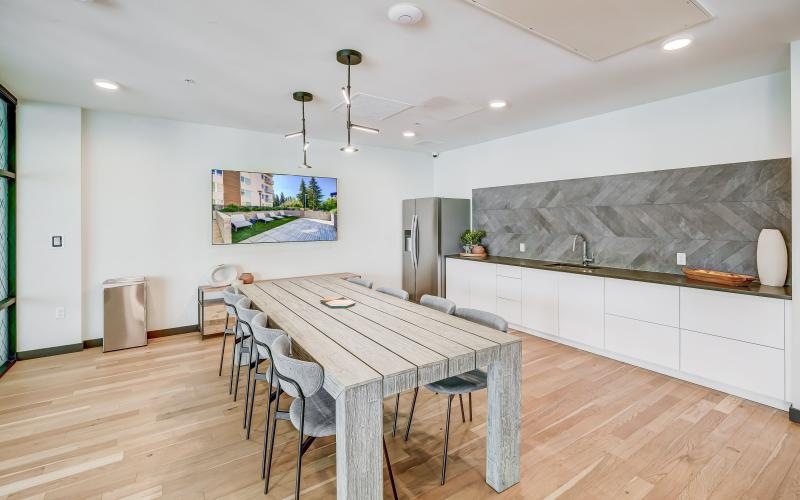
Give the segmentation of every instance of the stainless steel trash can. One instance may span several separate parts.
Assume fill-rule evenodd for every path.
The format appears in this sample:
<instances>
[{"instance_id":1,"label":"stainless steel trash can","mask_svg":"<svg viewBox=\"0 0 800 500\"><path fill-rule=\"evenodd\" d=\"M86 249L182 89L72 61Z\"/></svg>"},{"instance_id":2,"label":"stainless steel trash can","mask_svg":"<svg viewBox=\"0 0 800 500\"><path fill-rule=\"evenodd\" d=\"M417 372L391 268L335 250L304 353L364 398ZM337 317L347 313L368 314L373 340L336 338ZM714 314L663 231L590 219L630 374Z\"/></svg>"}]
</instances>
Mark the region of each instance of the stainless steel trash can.
<instances>
[{"instance_id":1,"label":"stainless steel trash can","mask_svg":"<svg viewBox=\"0 0 800 500\"><path fill-rule=\"evenodd\" d=\"M104 323L103 348L104 352L147 345L146 320L146 279L142 277L127 277L125 278L110 279L103 282L104 292Z\"/></svg>"}]
</instances>

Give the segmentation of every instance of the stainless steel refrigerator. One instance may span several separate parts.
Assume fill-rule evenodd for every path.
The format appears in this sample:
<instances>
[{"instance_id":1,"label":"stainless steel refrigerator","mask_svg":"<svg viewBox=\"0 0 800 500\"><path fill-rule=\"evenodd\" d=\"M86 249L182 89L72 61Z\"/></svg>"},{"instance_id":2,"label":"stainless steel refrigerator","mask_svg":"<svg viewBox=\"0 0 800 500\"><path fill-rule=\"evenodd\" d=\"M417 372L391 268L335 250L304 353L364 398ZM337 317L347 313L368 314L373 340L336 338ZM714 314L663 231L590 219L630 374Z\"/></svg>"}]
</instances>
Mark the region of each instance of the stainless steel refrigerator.
<instances>
[{"instance_id":1,"label":"stainless steel refrigerator","mask_svg":"<svg viewBox=\"0 0 800 500\"><path fill-rule=\"evenodd\" d=\"M423 294L445 296L445 256L460 252L459 236L462 232L470 227L470 199L436 198L422 198L403 201L403 287L411 296L411 300L418 301Z\"/></svg>"}]
</instances>

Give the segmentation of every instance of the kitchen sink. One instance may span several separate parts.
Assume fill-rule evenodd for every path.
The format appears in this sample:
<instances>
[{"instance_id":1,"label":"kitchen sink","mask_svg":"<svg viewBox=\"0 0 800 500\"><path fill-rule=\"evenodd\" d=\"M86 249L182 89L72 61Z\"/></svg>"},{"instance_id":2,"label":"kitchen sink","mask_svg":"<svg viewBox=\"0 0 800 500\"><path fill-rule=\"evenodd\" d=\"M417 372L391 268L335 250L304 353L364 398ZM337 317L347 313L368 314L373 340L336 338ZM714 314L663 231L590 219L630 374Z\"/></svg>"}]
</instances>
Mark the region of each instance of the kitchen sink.
<instances>
[{"instance_id":1,"label":"kitchen sink","mask_svg":"<svg viewBox=\"0 0 800 500\"><path fill-rule=\"evenodd\" d=\"M556 269L564 269L575 270L587 273L591 273L600 268L596 266L584 266L580 264L562 263L553 263L551 264L547 264L543 267L546 267Z\"/></svg>"}]
</instances>

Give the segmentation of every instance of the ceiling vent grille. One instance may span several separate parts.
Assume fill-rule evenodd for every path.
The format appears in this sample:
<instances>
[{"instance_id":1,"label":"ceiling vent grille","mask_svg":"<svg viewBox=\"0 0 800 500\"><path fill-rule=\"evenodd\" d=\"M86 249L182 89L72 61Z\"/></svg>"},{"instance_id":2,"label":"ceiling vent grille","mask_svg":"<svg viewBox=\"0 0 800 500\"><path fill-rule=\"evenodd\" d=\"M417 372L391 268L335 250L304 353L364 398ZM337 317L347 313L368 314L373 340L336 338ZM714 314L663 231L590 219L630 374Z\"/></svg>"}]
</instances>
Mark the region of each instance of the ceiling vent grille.
<instances>
[{"instance_id":1,"label":"ceiling vent grille","mask_svg":"<svg viewBox=\"0 0 800 500\"><path fill-rule=\"evenodd\" d=\"M653 41L667 37L712 19L711 14L696 0L473 0L464 0L590 60L599 61Z\"/></svg>"}]
</instances>

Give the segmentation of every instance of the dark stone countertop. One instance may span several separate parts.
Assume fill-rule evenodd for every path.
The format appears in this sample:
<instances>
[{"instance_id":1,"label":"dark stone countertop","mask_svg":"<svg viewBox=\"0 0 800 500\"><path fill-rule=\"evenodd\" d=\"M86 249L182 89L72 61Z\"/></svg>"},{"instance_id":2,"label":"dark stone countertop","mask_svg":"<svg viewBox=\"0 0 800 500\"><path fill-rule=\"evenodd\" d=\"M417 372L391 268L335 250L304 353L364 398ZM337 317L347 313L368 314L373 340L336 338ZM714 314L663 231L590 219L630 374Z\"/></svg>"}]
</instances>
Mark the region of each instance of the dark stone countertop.
<instances>
[{"instance_id":1,"label":"dark stone countertop","mask_svg":"<svg viewBox=\"0 0 800 500\"><path fill-rule=\"evenodd\" d=\"M576 268L555 268L551 266L554 262L507 257L491 256L484 260L478 260L457 255L450 255L446 257L470 261L491 263L561 272L652 283L693 288L744 294L774 298L786 300L791 300L791 287L781 287L763 286L755 282L747 286L738 287L691 280L682 275L655 272L599 267L587 269L581 268L579 264L574 264Z\"/></svg>"}]
</instances>

